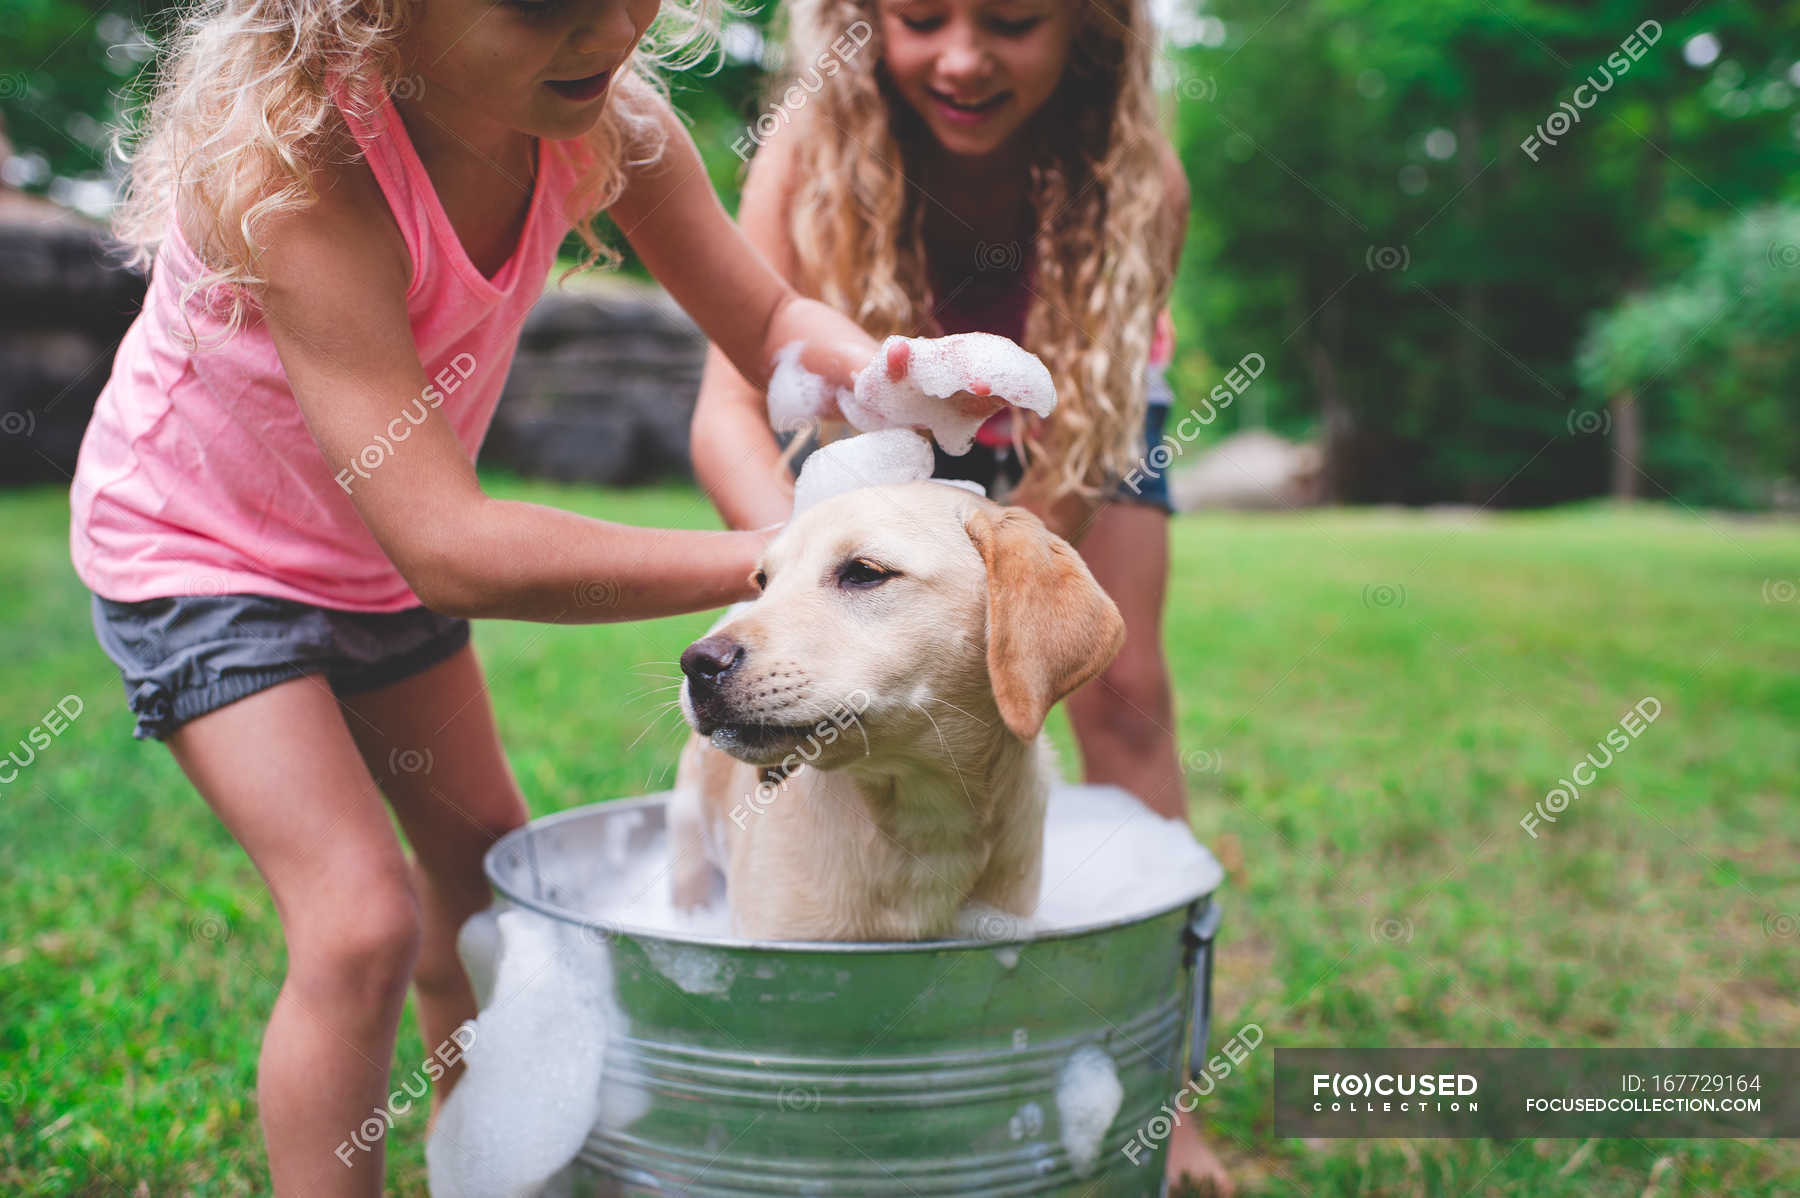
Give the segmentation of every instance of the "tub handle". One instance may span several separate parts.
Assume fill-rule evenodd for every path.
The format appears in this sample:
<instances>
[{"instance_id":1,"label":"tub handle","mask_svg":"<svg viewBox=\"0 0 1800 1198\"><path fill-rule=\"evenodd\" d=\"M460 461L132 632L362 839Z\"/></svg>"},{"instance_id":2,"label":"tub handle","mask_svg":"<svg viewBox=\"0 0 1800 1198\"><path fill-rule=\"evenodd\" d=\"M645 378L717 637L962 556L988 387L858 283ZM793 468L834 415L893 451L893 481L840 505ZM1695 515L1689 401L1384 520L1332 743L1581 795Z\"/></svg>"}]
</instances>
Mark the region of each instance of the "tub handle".
<instances>
[{"instance_id":1,"label":"tub handle","mask_svg":"<svg viewBox=\"0 0 1800 1198\"><path fill-rule=\"evenodd\" d=\"M1192 915L1184 933L1189 966L1199 964L1200 974L1195 981L1190 1022L1189 1079L1197 1078L1203 1066L1210 1029L1211 997L1213 970L1213 943L1222 920L1222 911L1217 899L1207 899L1205 906Z\"/></svg>"}]
</instances>

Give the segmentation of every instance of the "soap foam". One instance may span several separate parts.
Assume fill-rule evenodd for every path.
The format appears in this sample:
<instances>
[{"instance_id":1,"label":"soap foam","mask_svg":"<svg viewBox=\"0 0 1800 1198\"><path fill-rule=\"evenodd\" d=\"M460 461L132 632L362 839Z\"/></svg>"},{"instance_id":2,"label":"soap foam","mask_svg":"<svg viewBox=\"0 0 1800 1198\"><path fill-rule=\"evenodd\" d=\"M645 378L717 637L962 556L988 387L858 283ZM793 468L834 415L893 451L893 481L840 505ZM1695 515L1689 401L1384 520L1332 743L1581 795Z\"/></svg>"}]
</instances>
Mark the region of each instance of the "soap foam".
<instances>
[{"instance_id":1,"label":"soap foam","mask_svg":"<svg viewBox=\"0 0 1800 1198\"><path fill-rule=\"evenodd\" d=\"M929 443L917 433L902 427L854 436L824 446L807 457L796 482L794 517L824 500L858 488L929 479L935 460Z\"/></svg>"},{"instance_id":2,"label":"soap foam","mask_svg":"<svg viewBox=\"0 0 1800 1198\"><path fill-rule=\"evenodd\" d=\"M1115 786L1079 786L1059 784L1052 787L1046 819L1042 890L1034 917L1039 927L1069 928L1131 918L1176 905L1199 893L1210 893L1223 882L1224 872L1210 852L1196 841L1184 820L1163 818L1127 792Z\"/></svg>"},{"instance_id":3,"label":"soap foam","mask_svg":"<svg viewBox=\"0 0 1800 1198\"><path fill-rule=\"evenodd\" d=\"M967 333L935 338L888 337L880 352L856 374L854 392L838 401L847 421L863 430L897 427L927 428L944 451L956 456L968 452L982 423L1008 403L1047 417L1057 402L1052 377L1042 361L1007 338L987 333ZM888 353L898 342L909 346L909 362L904 377L897 381L888 378ZM989 394L976 397L970 388L985 384Z\"/></svg>"},{"instance_id":4,"label":"soap foam","mask_svg":"<svg viewBox=\"0 0 1800 1198\"><path fill-rule=\"evenodd\" d=\"M878 352L855 376L853 390L835 386L799 363L803 341L793 341L778 351L766 394L771 427L780 432L800 431L821 420L833 405L851 426L863 432L908 428L929 431L939 446L952 455L967 453L982 422L1009 404L1047 417L1057 404L1051 372L1039 358L1005 337L986 333L967 333L935 338L888 337ZM889 379L887 365L889 350L897 343L907 344L909 360L903 379ZM982 384L988 394L977 396L971 389Z\"/></svg>"},{"instance_id":5,"label":"soap foam","mask_svg":"<svg viewBox=\"0 0 1800 1198\"><path fill-rule=\"evenodd\" d=\"M804 342L797 340L786 344L777 352L767 391L767 406L771 427L779 432L799 431L822 419L832 399L836 399L841 410L843 401L849 394L846 388L834 387L822 377L806 369L799 361Z\"/></svg>"},{"instance_id":6,"label":"soap foam","mask_svg":"<svg viewBox=\"0 0 1800 1198\"><path fill-rule=\"evenodd\" d=\"M1121 788L1057 783L1051 787L1047 805L1041 890L1035 913L1024 918L973 904L957 917L959 936L1002 943L1061 931L1143 917L1216 889L1224 879L1222 867L1182 821L1162 818ZM670 896L667 836L661 833L647 841L641 853L620 872L602 876L583 900L582 914L605 925L679 937L712 939L730 936L728 907L722 894L711 903L688 912L675 909Z\"/></svg>"},{"instance_id":7,"label":"soap foam","mask_svg":"<svg viewBox=\"0 0 1800 1198\"><path fill-rule=\"evenodd\" d=\"M493 949L491 1000L474 1020L474 1036L465 1055L466 1072L446 1101L425 1149L433 1198L522 1198L537 1194L575 1155L601 1118L624 1127L647 1109L647 1095L602 1084L607 1044L625 1035L627 1027L613 997L609 947L572 926L525 909L503 909L492 920L492 936L484 929L458 941L478 958L466 964L472 974L487 971L478 954Z\"/></svg>"},{"instance_id":8,"label":"soap foam","mask_svg":"<svg viewBox=\"0 0 1800 1198\"><path fill-rule=\"evenodd\" d=\"M468 1070L446 1102L426 1149L433 1198L523 1196L557 1189L563 1171L596 1126L624 1130L648 1109L644 1091L607 1076L608 1055L622 1077L630 1077L628 1027L614 995L609 937L504 903L467 921L458 944L482 1007L465 1059ZM1162 819L1116 787L1053 784L1047 808L1043 881L1037 913L1028 920L975 919L982 933L1002 942L993 949L1004 968L1016 967L1005 939L1147 916L1216 887L1224 877L1219 865L1181 821ZM658 833L633 854L610 842L604 847L605 864L584 872L575 906L592 927L630 929L682 939L729 938L729 910L722 899L689 913L676 909L670 896L667 835ZM1091 1172L1124 1096L1114 1063L1097 1044L1076 1050L1059 1073L1055 1093L1062 1147L1079 1175ZM715 994L728 989L736 974L730 955L699 945L640 940L653 967L686 993ZM1042 1110L1028 1103L1020 1114L1042 1126ZM1014 1033L1015 1049L1027 1043L1022 1029Z\"/></svg>"},{"instance_id":9,"label":"soap foam","mask_svg":"<svg viewBox=\"0 0 1800 1198\"><path fill-rule=\"evenodd\" d=\"M457 949L471 983L478 1009L489 1005L495 986L495 971L501 948L497 908L491 907L472 915L458 932Z\"/></svg>"},{"instance_id":10,"label":"soap foam","mask_svg":"<svg viewBox=\"0 0 1800 1198\"><path fill-rule=\"evenodd\" d=\"M1098 1044L1090 1043L1078 1048L1059 1073L1055 1094L1059 1117L1059 1138L1077 1176L1085 1177L1094 1171L1105 1134L1122 1104L1124 1091L1112 1059Z\"/></svg>"}]
</instances>

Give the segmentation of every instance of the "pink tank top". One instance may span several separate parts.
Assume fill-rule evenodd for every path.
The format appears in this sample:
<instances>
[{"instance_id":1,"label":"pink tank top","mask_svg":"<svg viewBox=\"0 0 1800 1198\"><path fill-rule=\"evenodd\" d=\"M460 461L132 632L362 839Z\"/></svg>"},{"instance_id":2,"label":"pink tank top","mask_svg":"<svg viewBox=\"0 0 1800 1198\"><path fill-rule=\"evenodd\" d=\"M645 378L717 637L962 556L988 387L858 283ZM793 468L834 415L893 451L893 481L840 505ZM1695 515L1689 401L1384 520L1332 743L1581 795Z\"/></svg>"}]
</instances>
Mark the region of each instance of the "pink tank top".
<instances>
[{"instance_id":1,"label":"pink tank top","mask_svg":"<svg viewBox=\"0 0 1800 1198\"><path fill-rule=\"evenodd\" d=\"M174 219L156 255L145 304L123 340L84 437L71 493L71 557L78 576L91 590L112 600L133 601L173 595L250 592L346 610L397 611L420 603L364 525L340 480L350 463L328 464L305 424L266 328L255 314L234 338L214 348L188 349L179 307L181 287L202 269ZM413 338L439 406L420 396L396 400L396 416L448 420L472 462L483 442L527 313L541 293L569 224L563 207L585 149L579 142L538 143L536 183L519 243L493 279L483 277L463 250L393 105L378 87L379 106L370 122L344 113L399 227L413 266L406 299ZM195 296L188 306L198 340L217 342L224 322ZM386 453L406 453L398 435L385 449L374 440L358 459L370 468ZM404 418L391 433L410 431Z\"/></svg>"}]
</instances>

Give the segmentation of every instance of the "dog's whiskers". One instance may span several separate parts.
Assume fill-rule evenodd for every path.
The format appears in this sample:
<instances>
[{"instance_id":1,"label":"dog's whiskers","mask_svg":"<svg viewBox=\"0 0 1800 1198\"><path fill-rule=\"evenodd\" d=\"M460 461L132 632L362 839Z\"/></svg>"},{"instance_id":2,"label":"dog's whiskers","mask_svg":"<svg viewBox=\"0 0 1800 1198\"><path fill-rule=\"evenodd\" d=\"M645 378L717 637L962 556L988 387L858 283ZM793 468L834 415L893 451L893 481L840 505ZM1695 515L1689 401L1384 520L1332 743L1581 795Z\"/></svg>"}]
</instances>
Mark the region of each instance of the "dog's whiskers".
<instances>
[{"instance_id":1,"label":"dog's whiskers","mask_svg":"<svg viewBox=\"0 0 1800 1198\"><path fill-rule=\"evenodd\" d=\"M677 701L671 700L655 713L650 721L628 747L628 752L636 746L669 712L673 711L679 714L679 705Z\"/></svg>"},{"instance_id":2,"label":"dog's whiskers","mask_svg":"<svg viewBox=\"0 0 1800 1198\"><path fill-rule=\"evenodd\" d=\"M673 683L663 686L652 687L629 696L630 701L634 702L658 694L680 689L680 683Z\"/></svg>"},{"instance_id":3,"label":"dog's whiskers","mask_svg":"<svg viewBox=\"0 0 1800 1198\"><path fill-rule=\"evenodd\" d=\"M973 799L968 790L966 781L941 730L929 712L918 701L909 704L920 711L932 725L945 751L946 758L956 775L964 793L966 802L972 813L976 810Z\"/></svg>"},{"instance_id":4,"label":"dog's whiskers","mask_svg":"<svg viewBox=\"0 0 1800 1198\"><path fill-rule=\"evenodd\" d=\"M650 788L660 787L674 765L678 762L680 750L678 749L674 754L661 754L663 765L646 778L645 787ZM687 734L685 727L685 722L678 722L676 740L684 741Z\"/></svg>"},{"instance_id":5,"label":"dog's whiskers","mask_svg":"<svg viewBox=\"0 0 1800 1198\"><path fill-rule=\"evenodd\" d=\"M926 696L923 701L932 701L941 703L952 708L985 728L991 726L990 722L982 720L960 707L946 700L932 696Z\"/></svg>"},{"instance_id":6,"label":"dog's whiskers","mask_svg":"<svg viewBox=\"0 0 1800 1198\"><path fill-rule=\"evenodd\" d=\"M640 735L639 740L653 730L661 723L662 717L671 709L677 712L678 717L672 730L678 747L674 753L658 754L663 764L646 777L645 785L647 789L659 786L668 775L671 769L679 760L681 752L680 745L690 733L685 720L680 714L678 704L672 704L656 716L650 725Z\"/></svg>"}]
</instances>

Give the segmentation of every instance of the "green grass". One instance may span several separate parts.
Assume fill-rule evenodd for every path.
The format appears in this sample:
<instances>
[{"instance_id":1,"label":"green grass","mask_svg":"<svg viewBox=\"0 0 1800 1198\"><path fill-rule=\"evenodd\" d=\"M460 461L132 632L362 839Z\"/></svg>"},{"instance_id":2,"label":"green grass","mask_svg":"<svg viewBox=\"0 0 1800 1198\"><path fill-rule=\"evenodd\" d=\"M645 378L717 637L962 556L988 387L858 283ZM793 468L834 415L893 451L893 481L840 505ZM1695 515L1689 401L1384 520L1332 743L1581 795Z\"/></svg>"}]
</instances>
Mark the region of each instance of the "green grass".
<instances>
[{"instance_id":1,"label":"green grass","mask_svg":"<svg viewBox=\"0 0 1800 1198\"><path fill-rule=\"evenodd\" d=\"M1214 1096L1209 1125L1249 1195L1773 1195L1800 1193L1800 1143L1793 1141L1290 1141L1271 1136L1272 1045L1800 1045L1800 942L1781 915L1800 915L1800 606L1781 585L1800 581L1800 528L1598 507L1467 520L1389 511L1185 518L1177 523L1167 631L1197 831L1232 867L1215 994L1217 1040L1252 1021L1269 1039ZM284 966L278 926L257 875L160 747L134 741L118 677L91 638L85 595L66 562L66 496L51 488L1 499L0 747L13 744L63 695L80 695L86 710L13 785L0 787L0 1193L240 1194L264 1191L253 1083L260 1032ZM570 628L483 622L476 634L512 762L536 814L658 787L666 780L680 731L668 717L639 739L659 708L655 677L708 622L704 615L633 626ZM711 525L711 509L683 488L614 493L490 479L493 490L635 523ZM1659 699L1663 712L1556 824L1527 837L1519 818L1643 696ZM390 1135L390 1188L423 1195L422 1114ZM409 1013L395 1067L411 1070L423 1051ZM1060 715L1052 733L1076 761Z\"/></svg>"}]
</instances>

